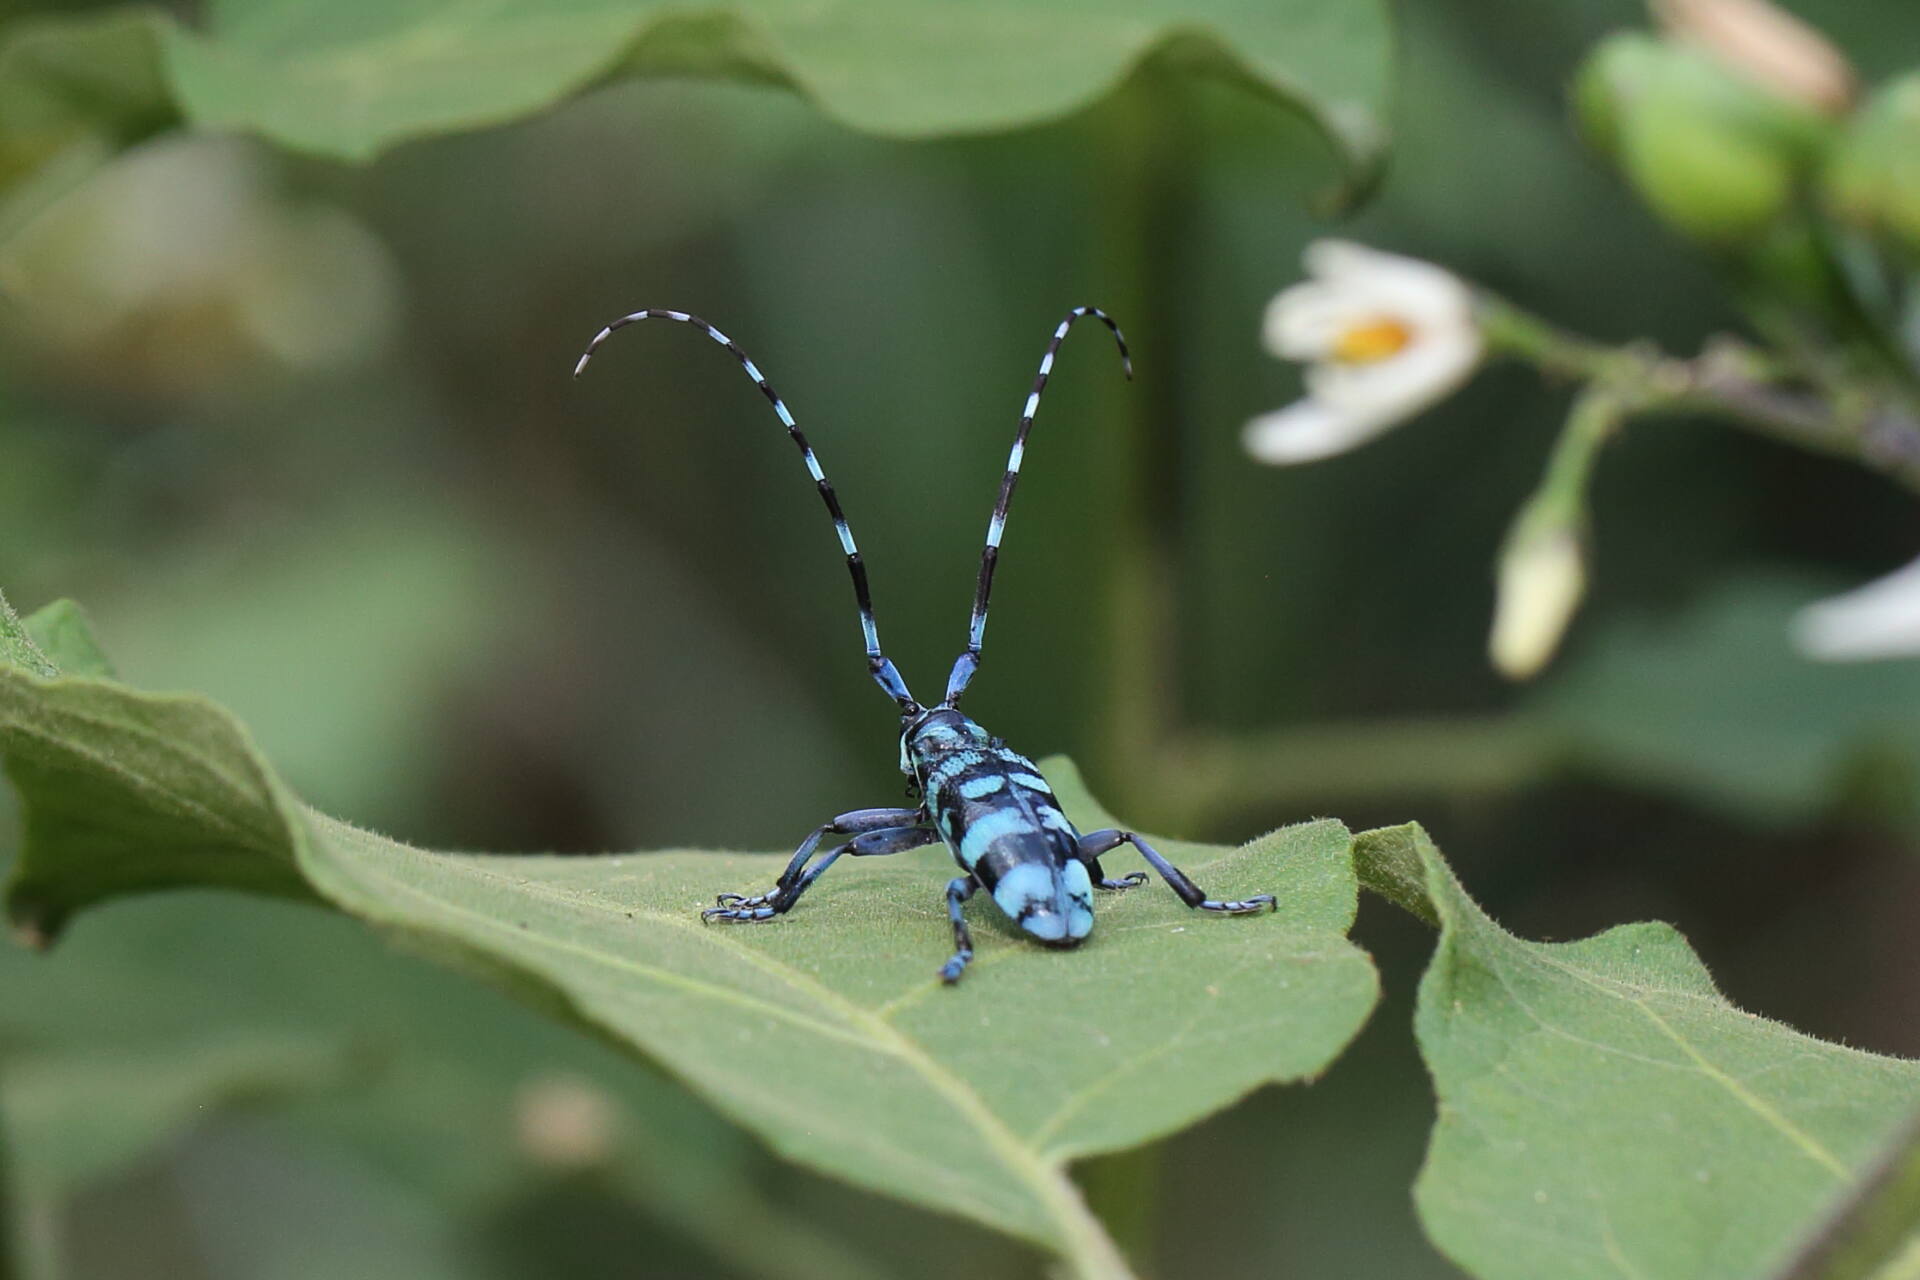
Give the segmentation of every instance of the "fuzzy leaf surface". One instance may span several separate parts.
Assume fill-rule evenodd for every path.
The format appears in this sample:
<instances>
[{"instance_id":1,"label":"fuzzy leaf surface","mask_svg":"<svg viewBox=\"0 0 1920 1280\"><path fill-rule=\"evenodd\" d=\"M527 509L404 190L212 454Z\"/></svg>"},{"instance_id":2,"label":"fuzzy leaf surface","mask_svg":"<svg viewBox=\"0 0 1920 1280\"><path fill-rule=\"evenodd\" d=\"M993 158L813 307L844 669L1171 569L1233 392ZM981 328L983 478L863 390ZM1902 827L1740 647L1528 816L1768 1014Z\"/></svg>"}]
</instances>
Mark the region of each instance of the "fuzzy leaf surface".
<instances>
[{"instance_id":1,"label":"fuzzy leaf surface","mask_svg":"<svg viewBox=\"0 0 1920 1280\"><path fill-rule=\"evenodd\" d=\"M1430 1238L1454 1261L1482 1280L1634 1278L1638 1280L1727 1280L1768 1275L1801 1236L1847 1194L1920 1100L1920 1065L1825 1043L1736 1008L1721 995L1684 938L1665 924L1631 924L1574 943L1535 943L1504 931L1472 902L1421 827L1411 824L1363 833L1355 843L1370 884L1384 875L1401 888L1418 875L1442 933L1417 997L1416 1034L1439 1096L1439 1116L1416 1189L1416 1206Z\"/></svg>"}]
</instances>

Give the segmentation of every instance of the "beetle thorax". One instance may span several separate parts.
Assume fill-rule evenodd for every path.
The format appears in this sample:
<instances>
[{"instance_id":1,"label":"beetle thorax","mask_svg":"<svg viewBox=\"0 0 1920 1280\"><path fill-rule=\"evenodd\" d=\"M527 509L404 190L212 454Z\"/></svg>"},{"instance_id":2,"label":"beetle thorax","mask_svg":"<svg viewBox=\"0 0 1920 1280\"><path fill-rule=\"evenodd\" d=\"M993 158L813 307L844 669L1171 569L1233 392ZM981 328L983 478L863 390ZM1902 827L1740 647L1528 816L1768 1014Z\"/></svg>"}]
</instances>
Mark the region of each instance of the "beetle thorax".
<instances>
[{"instance_id":1,"label":"beetle thorax","mask_svg":"<svg viewBox=\"0 0 1920 1280\"><path fill-rule=\"evenodd\" d=\"M924 714L909 724L903 732L901 744L901 769L925 789L932 775L947 774L980 762L995 745L984 729L958 710L939 708Z\"/></svg>"}]
</instances>

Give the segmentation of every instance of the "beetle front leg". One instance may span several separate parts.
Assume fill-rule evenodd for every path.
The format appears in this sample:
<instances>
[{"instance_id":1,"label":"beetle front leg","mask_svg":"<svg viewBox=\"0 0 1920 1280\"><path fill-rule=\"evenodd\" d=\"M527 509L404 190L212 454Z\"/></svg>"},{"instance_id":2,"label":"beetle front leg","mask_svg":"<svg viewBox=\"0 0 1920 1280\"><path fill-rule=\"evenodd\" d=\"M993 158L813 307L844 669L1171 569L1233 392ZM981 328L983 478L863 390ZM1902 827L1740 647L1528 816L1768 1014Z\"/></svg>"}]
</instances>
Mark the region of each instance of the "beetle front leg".
<instances>
[{"instance_id":1,"label":"beetle front leg","mask_svg":"<svg viewBox=\"0 0 1920 1280\"><path fill-rule=\"evenodd\" d=\"M1183 901L1191 908L1232 915L1251 914L1267 908L1278 909L1274 895L1259 895L1243 900L1212 900L1183 872L1172 864L1135 833L1116 829L1091 832L1082 838L1078 847L1080 859L1092 870L1097 869L1099 856L1124 843L1130 843L1141 853ZM1101 878L1101 888L1127 888L1127 882L1109 882ZM1145 878L1140 872L1126 878L1134 884Z\"/></svg>"},{"instance_id":2,"label":"beetle front leg","mask_svg":"<svg viewBox=\"0 0 1920 1280\"><path fill-rule=\"evenodd\" d=\"M814 830L799 846L773 889L757 895L721 893L715 899L721 907L754 908L767 906L784 897L786 905L777 909L782 912L796 898L809 861L817 851L824 837L831 835L855 836L884 829L919 826L930 822L930 815L923 808L879 808L851 811L839 815Z\"/></svg>"},{"instance_id":3,"label":"beetle front leg","mask_svg":"<svg viewBox=\"0 0 1920 1280\"><path fill-rule=\"evenodd\" d=\"M720 920L736 922L764 922L786 912L811 885L843 854L857 856L882 856L924 846L941 839L937 831L925 826L899 826L867 831L831 848L811 866L796 874L796 869L804 866L805 858L799 852L774 890L749 898L733 894L719 895L719 905L701 911L703 920ZM817 845L820 832L809 838ZM813 852L803 845L804 854Z\"/></svg>"}]
</instances>

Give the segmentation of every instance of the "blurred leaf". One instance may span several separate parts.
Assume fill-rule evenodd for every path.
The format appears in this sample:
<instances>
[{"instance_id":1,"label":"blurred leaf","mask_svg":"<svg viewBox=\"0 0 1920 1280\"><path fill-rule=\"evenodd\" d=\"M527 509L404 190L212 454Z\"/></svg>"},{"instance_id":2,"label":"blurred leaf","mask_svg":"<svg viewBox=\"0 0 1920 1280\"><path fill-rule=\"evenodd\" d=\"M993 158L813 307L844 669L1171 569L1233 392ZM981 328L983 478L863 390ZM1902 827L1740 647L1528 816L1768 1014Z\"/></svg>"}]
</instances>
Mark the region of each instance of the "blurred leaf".
<instances>
[{"instance_id":1,"label":"blurred leaf","mask_svg":"<svg viewBox=\"0 0 1920 1280\"><path fill-rule=\"evenodd\" d=\"M129 8L88 16L23 19L0 30L0 241L115 154L172 122L176 114L161 73L159 39L162 19L146 8Z\"/></svg>"},{"instance_id":2,"label":"blurred leaf","mask_svg":"<svg viewBox=\"0 0 1920 1280\"><path fill-rule=\"evenodd\" d=\"M1528 714L1559 737L1575 763L1640 787L1688 798L1748 819L1785 823L1817 817L1851 786L1853 799L1874 802L1911 822L1920 803L1920 726L1910 710L1920 704L1920 662L1820 663L1801 657L1789 644L1789 621L1798 609L1832 588L1780 575L1752 574L1728 581L1670 620L1618 622L1593 637L1532 705Z\"/></svg>"},{"instance_id":3,"label":"blurred leaf","mask_svg":"<svg viewBox=\"0 0 1920 1280\"><path fill-rule=\"evenodd\" d=\"M290 1093L339 1087L349 1067L346 1045L325 1036L232 1034L160 1046L117 1046L107 1053L97 1045L65 1051L10 1053L0 1071L0 1115L8 1143L9 1174L29 1196L47 1196L70 1192L204 1118L208 1110Z\"/></svg>"},{"instance_id":4,"label":"blurred leaf","mask_svg":"<svg viewBox=\"0 0 1920 1280\"><path fill-rule=\"evenodd\" d=\"M110 661L97 645L83 611L71 600L61 599L44 606L25 620L25 629L41 650L62 673L73 675L112 678L115 673Z\"/></svg>"},{"instance_id":5,"label":"blurred leaf","mask_svg":"<svg viewBox=\"0 0 1920 1280\"><path fill-rule=\"evenodd\" d=\"M13 918L32 934L51 937L74 910L124 892L193 882L317 898L485 972L655 1060L786 1155L875 1188L1053 1247L1089 1274L1116 1274L1124 1267L1064 1172L1070 1158L1136 1145L1188 1125L1263 1083L1318 1073L1358 1029L1375 1000L1376 980L1368 959L1345 939L1356 896L1346 830L1330 820L1286 829L1234 850L1167 843L1217 893L1278 892L1280 913L1244 921L1198 920L1167 893L1136 892L1106 904L1106 927L1072 956L1032 946L1012 926L980 919L975 969L958 989L943 989L935 972L948 947L941 851L901 856L822 882L802 915L767 929L703 927L696 911L717 889L771 884L785 856L671 854L629 858L494 857L421 852L352 828L300 806L225 713L202 699L141 695L111 683L0 671L0 738L26 814L28 842L8 898ZM1069 810L1083 820L1102 817L1065 763L1053 765Z\"/></svg>"},{"instance_id":6,"label":"blurred leaf","mask_svg":"<svg viewBox=\"0 0 1920 1280\"><path fill-rule=\"evenodd\" d=\"M1776 1277L1780 1280L1902 1280L1913 1275L1920 1262L1920 1113L1916 1113L1869 1176Z\"/></svg>"},{"instance_id":7,"label":"blurred leaf","mask_svg":"<svg viewBox=\"0 0 1920 1280\"><path fill-rule=\"evenodd\" d=\"M0 595L0 662L42 675L52 676L58 673L58 669L41 650L4 595Z\"/></svg>"},{"instance_id":8,"label":"blurred leaf","mask_svg":"<svg viewBox=\"0 0 1920 1280\"><path fill-rule=\"evenodd\" d=\"M1502 930L1470 900L1422 828L1411 825L1366 832L1355 841L1361 867L1387 870L1398 886L1420 875L1442 934L1419 991L1415 1030L1439 1097L1439 1117L1415 1194L1422 1221L1440 1249L1477 1277L1666 1277L1688 1280L1758 1276L1845 1191L1920 1097L1920 1065L1826 1044L1734 1007L1721 996L1685 940L1664 924L1630 924L1575 943L1529 943Z\"/></svg>"},{"instance_id":9,"label":"blurred leaf","mask_svg":"<svg viewBox=\"0 0 1920 1280\"><path fill-rule=\"evenodd\" d=\"M34 80L36 110L21 128L9 117L0 142L13 151L46 150L71 131L93 140L124 117L146 122L155 80L166 80L181 116L200 128L254 130L292 147L360 160L410 138L498 124L536 112L616 76L702 76L787 87L854 129L906 139L1015 129L1066 116L1105 96L1147 62L1222 78L1308 114L1352 167L1369 168L1381 148L1389 31L1385 4L1371 0L1330 7L1307 0L1209 0L1199 7L1142 0L1117 13L1111 7L1071 12L1037 2L944 7L905 0L863 5L757 0L731 7L678 8L651 0L568 0L564 2L439 0L399 7L365 2L329 9L329 22L315 25L305 7L269 0L223 0L208 7L203 30L191 30L143 9L25 28L10 41L25 66L63 70ZM120 99L54 93L95 81L124 89Z\"/></svg>"},{"instance_id":10,"label":"blurred leaf","mask_svg":"<svg viewBox=\"0 0 1920 1280\"><path fill-rule=\"evenodd\" d=\"M291 522L254 530L240 547L227 527L143 557L140 578L100 604L96 617L117 650L132 655L125 680L146 688L203 690L237 709L282 774L318 801L373 824L419 817L403 803L418 795L419 778L437 767L440 725L418 711L439 704L460 679L476 680L519 619L529 588L501 531L459 505L396 486L374 483ZM73 666L54 656L68 674L104 674Z\"/></svg>"},{"instance_id":11,"label":"blurred leaf","mask_svg":"<svg viewBox=\"0 0 1920 1280\"><path fill-rule=\"evenodd\" d=\"M371 934L330 913L189 892L116 904L46 957L0 949L0 982L10 994L0 1013L0 1090L12 1084L17 1064L59 1089L59 1078L41 1065L75 1064L101 1078L140 1064L178 1064L179 1096L191 1096L193 1060L203 1054L202 1096L256 1100L225 1067L247 1068L241 1049L308 1045L352 1047L352 1075L337 1088L284 1095L261 1115L284 1145L328 1166L347 1156L372 1185L432 1208L454 1234L501 1207L574 1178L592 1177L603 1194L622 1196L659 1229L686 1238L739 1273L783 1280L871 1276L873 1268L768 1199L757 1183L763 1159L747 1138L672 1085L589 1038L509 1003L491 991L389 948ZM100 1150L69 1183L144 1153L170 1129L115 1098L98 1111L46 1109L32 1149L9 1122L19 1168ZM585 1115L559 1113L574 1145L540 1140L540 1099L555 1094L596 1099Z\"/></svg>"}]
</instances>

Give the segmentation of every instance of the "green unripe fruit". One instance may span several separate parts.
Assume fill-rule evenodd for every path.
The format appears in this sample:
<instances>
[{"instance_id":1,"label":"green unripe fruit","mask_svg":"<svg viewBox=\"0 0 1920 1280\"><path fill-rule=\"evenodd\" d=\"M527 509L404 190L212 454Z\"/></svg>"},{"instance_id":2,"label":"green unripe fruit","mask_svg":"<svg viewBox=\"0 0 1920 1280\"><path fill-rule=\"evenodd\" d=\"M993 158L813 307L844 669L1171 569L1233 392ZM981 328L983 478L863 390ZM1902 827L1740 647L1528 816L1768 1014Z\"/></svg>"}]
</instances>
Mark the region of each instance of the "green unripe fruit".
<instances>
[{"instance_id":1,"label":"green unripe fruit","mask_svg":"<svg viewBox=\"0 0 1920 1280\"><path fill-rule=\"evenodd\" d=\"M1604 41L1589 58L1574 85L1574 103L1582 126L1597 148L1611 156L1644 201L1661 219L1693 239L1735 247L1764 234L1790 203L1797 184L1820 153L1832 126L1812 107L1776 96L1694 48L1642 35L1623 35Z\"/></svg>"},{"instance_id":2,"label":"green unripe fruit","mask_svg":"<svg viewBox=\"0 0 1920 1280\"><path fill-rule=\"evenodd\" d=\"M1617 157L1622 116L1639 97L1647 84L1659 74L1659 66L1668 48L1663 41L1643 32L1620 32L1601 40L1578 68L1569 92L1575 119L1582 133L1595 149L1610 157Z\"/></svg>"},{"instance_id":3,"label":"green unripe fruit","mask_svg":"<svg viewBox=\"0 0 1920 1280\"><path fill-rule=\"evenodd\" d=\"M1878 235L1920 257L1920 71L1897 78L1880 88L1850 123L1839 142L1824 176L1824 192L1829 209L1839 218Z\"/></svg>"}]
</instances>

